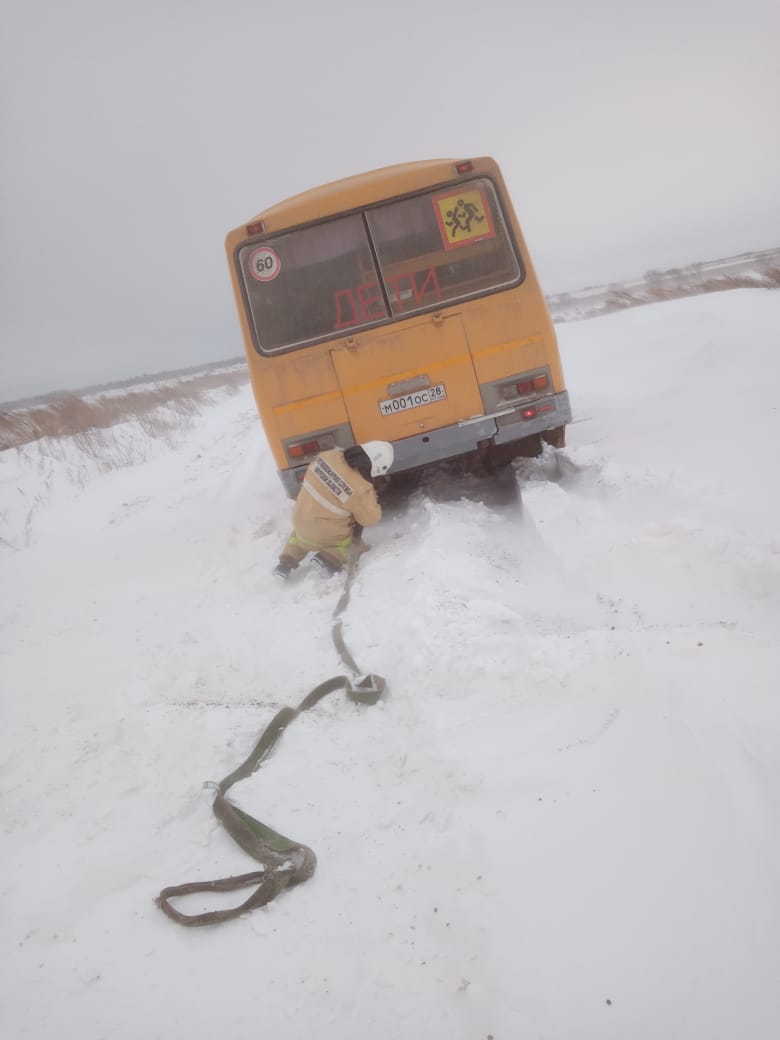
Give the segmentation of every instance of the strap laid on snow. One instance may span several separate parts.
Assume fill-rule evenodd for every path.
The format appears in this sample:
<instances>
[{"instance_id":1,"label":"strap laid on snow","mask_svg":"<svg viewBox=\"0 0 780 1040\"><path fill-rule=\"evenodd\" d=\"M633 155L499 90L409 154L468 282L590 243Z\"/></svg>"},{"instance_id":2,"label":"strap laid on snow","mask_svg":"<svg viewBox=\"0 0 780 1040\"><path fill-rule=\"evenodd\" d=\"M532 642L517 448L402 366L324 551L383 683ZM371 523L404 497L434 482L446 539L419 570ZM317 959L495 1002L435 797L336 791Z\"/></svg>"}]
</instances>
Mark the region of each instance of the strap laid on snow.
<instances>
[{"instance_id":1,"label":"strap laid on snow","mask_svg":"<svg viewBox=\"0 0 780 1040\"><path fill-rule=\"evenodd\" d=\"M354 677L336 676L318 685L304 699L297 708L283 707L269 723L246 760L217 785L208 783L218 791L212 807L215 815L238 844L262 866L262 870L209 882L193 882L164 888L156 900L157 905L169 918L185 926L207 925L229 920L271 901L282 891L311 877L316 869L316 855L308 846L287 838L243 811L226 798L227 791L236 783L251 776L270 753L288 725L303 712L309 710L330 693L343 689L350 701L361 704L375 704L384 692L385 680L380 676L369 674L358 679L360 672L343 639L340 616L347 605L359 554L353 544L348 556L345 586L333 614L332 638L337 652ZM195 893L231 891L257 884L256 890L241 904L232 908L186 915L171 904L170 899Z\"/></svg>"}]
</instances>

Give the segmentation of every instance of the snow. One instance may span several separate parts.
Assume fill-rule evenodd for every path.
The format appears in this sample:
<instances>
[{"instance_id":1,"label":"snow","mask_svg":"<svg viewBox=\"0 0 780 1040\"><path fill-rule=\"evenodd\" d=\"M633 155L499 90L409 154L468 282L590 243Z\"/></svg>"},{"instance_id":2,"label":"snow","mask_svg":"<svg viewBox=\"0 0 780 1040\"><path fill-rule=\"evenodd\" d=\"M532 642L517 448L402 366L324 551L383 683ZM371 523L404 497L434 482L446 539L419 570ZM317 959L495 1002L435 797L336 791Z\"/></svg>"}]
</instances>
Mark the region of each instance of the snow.
<instances>
[{"instance_id":1,"label":"snow","mask_svg":"<svg viewBox=\"0 0 780 1040\"><path fill-rule=\"evenodd\" d=\"M294 721L262 769L230 791L238 805L318 853L316 876L267 907L215 929L181 929L153 906L161 887L256 869L215 822L204 781L220 780L241 762L280 705L295 705L320 681L343 670L329 636L342 581L305 571L281 587L269 576L291 515L258 423L249 386L212 394L200 415L164 440L136 421L90 436L38 442L0 454L0 670L2 682L2 1032L8 1037L148 1038L283 1035L293 1038L544 1038L766 1040L780 1035L780 682L780 493L777 476L780 292L743 290L640 307L558 329L575 415L565 450L521 463L505 484L436 476L407 496L391 495L382 524L372 531L344 618L345 641L361 666L388 679L388 694L376 707L355 706L336 693ZM193 898L178 905L192 913L238 900Z\"/></svg>"}]
</instances>

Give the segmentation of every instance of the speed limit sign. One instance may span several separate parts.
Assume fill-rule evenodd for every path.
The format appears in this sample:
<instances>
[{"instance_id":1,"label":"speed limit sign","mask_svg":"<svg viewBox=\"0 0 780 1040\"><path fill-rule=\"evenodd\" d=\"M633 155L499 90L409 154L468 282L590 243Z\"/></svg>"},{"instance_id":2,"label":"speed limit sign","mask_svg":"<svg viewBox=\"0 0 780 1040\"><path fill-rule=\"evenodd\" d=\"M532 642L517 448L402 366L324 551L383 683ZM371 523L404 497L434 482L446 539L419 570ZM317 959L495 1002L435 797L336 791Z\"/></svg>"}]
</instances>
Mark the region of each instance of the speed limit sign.
<instances>
[{"instance_id":1,"label":"speed limit sign","mask_svg":"<svg viewBox=\"0 0 780 1040\"><path fill-rule=\"evenodd\" d=\"M281 271L281 261L275 250L267 246L263 246L252 251L248 259L249 269L254 278L262 282L273 280Z\"/></svg>"}]
</instances>

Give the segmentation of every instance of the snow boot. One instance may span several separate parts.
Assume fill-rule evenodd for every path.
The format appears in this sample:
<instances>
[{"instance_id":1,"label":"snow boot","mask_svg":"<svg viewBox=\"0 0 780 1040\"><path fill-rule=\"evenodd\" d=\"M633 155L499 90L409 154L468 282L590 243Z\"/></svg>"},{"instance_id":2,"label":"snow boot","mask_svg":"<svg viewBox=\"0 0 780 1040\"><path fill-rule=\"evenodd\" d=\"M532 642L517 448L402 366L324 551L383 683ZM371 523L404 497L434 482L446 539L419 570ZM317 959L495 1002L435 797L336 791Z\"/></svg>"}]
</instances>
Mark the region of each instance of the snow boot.
<instances>
[{"instance_id":1,"label":"snow boot","mask_svg":"<svg viewBox=\"0 0 780 1040\"><path fill-rule=\"evenodd\" d=\"M273 575L286 581L297 565L297 564L288 557L282 556L273 571Z\"/></svg>"}]
</instances>

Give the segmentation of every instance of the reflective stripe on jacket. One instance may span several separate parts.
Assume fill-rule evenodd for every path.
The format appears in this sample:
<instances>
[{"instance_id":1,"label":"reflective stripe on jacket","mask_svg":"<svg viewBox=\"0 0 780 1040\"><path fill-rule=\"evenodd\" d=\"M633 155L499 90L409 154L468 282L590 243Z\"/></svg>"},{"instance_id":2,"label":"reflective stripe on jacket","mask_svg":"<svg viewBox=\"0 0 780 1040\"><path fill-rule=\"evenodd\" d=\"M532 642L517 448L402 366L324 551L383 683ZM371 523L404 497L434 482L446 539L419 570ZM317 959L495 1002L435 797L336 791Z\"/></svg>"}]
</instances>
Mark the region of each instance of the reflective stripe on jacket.
<instances>
[{"instance_id":1,"label":"reflective stripe on jacket","mask_svg":"<svg viewBox=\"0 0 780 1040\"><path fill-rule=\"evenodd\" d=\"M347 464L342 449L332 449L319 454L308 467L293 510L293 527L296 534L305 540L324 546L336 545L351 535L353 521L367 527L375 525L381 518L381 511L373 485Z\"/></svg>"}]
</instances>

